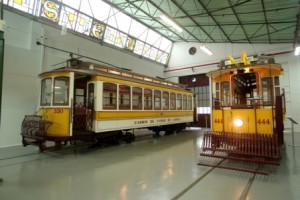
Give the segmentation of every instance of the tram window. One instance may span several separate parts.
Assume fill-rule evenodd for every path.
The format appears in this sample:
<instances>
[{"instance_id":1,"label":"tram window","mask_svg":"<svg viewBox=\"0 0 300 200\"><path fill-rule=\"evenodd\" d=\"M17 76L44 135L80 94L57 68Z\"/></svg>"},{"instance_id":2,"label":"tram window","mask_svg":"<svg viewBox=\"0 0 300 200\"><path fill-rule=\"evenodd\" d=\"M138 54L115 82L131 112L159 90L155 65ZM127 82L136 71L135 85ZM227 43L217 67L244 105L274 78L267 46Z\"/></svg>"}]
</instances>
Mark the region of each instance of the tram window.
<instances>
[{"instance_id":1,"label":"tram window","mask_svg":"<svg viewBox=\"0 0 300 200\"><path fill-rule=\"evenodd\" d=\"M142 89L137 87L133 87L132 90L132 101L133 109L136 110L141 110L142 108Z\"/></svg>"},{"instance_id":2,"label":"tram window","mask_svg":"<svg viewBox=\"0 0 300 200\"><path fill-rule=\"evenodd\" d=\"M154 109L156 110L160 110L161 108L161 91L155 90L154 93Z\"/></svg>"},{"instance_id":3,"label":"tram window","mask_svg":"<svg viewBox=\"0 0 300 200\"><path fill-rule=\"evenodd\" d=\"M222 82L221 85L221 100L223 104L224 105L228 105L230 103L229 100L229 82Z\"/></svg>"},{"instance_id":4,"label":"tram window","mask_svg":"<svg viewBox=\"0 0 300 200\"><path fill-rule=\"evenodd\" d=\"M215 91L214 98L218 100L219 100L220 96L220 88L219 90L220 86L219 88L219 82L216 82L215 85Z\"/></svg>"},{"instance_id":5,"label":"tram window","mask_svg":"<svg viewBox=\"0 0 300 200\"><path fill-rule=\"evenodd\" d=\"M93 110L94 108L94 96L95 98L94 94L95 96L94 91L94 83L89 83L88 86L88 93L87 106L88 110Z\"/></svg>"},{"instance_id":6,"label":"tram window","mask_svg":"<svg viewBox=\"0 0 300 200\"><path fill-rule=\"evenodd\" d=\"M275 96L280 96L280 87L275 87Z\"/></svg>"},{"instance_id":7,"label":"tram window","mask_svg":"<svg viewBox=\"0 0 300 200\"><path fill-rule=\"evenodd\" d=\"M275 86L279 86L280 85L279 76L275 76L274 78L274 82Z\"/></svg>"},{"instance_id":8,"label":"tram window","mask_svg":"<svg viewBox=\"0 0 300 200\"><path fill-rule=\"evenodd\" d=\"M162 102L163 101L162 103L163 105L163 110L169 110L169 92L164 91L163 94Z\"/></svg>"},{"instance_id":9,"label":"tram window","mask_svg":"<svg viewBox=\"0 0 300 200\"><path fill-rule=\"evenodd\" d=\"M274 79L275 92L275 96L280 96L280 85L279 76L275 76Z\"/></svg>"},{"instance_id":10,"label":"tram window","mask_svg":"<svg viewBox=\"0 0 300 200\"><path fill-rule=\"evenodd\" d=\"M219 90L219 82L216 82L216 90Z\"/></svg>"},{"instance_id":11,"label":"tram window","mask_svg":"<svg viewBox=\"0 0 300 200\"><path fill-rule=\"evenodd\" d=\"M265 103L269 104L272 103L272 78L270 77L265 77L267 78L262 78L262 91L264 105Z\"/></svg>"},{"instance_id":12,"label":"tram window","mask_svg":"<svg viewBox=\"0 0 300 200\"><path fill-rule=\"evenodd\" d=\"M75 91L75 99L76 105L80 105L83 106L84 104L84 95L85 97L84 93L84 89L80 88L77 88Z\"/></svg>"},{"instance_id":13,"label":"tram window","mask_svg":"<svg viewBox=\"0 0 300 200\"><path fill-rule=\"evenodd\" d=\"M51 101L52 89L52 80L51 78L47 78L42 80L41 91L41 106L50 106Z\"/></svg>"},{"instance_id":14,"label":"tram window","mask_svg":"<svg viewBox=\"0 0 300 200\"><path fill-rule=\"evenodd\" d=\"M55 77L54 80L54 92L53 101L53 105L68 105L69 103L69 77Z\"/></svg>"},{"instance_id":15,"label":"tram window","mask_svg":"<svg viewBox=\"0 0 300 200\"><path fill-rule=\"evenodd\" d=\"M183 110L186 110L187 108L187 95L183 95Z\"/></svg>"},{"instance_id":16,"label":"tram window","mask_svg":"<svg viewBox=\"0 0 300 200\"><path fill-rule=\"evenodd\" d=\"M131 90L130 86L124 85L119 85L119 109L123 110L127 110L131 109L131 106L130 101L131 103L130 94L130 90Z\"/></svg>"},{"instance_id":17,"label":"tram window","mask_svg":"<svg viewBox=\"0 0 300 200\"><path fill-rule=\"evenodd\" d=\"M187 98L187 108L188 110L192 110L192 96L188 95Z\"/></svg>"},{"instance_id":18,"label":"tram window","mask_svg":"<svg viewBox=\"0 0 300 200\"><path fill-rule=\"evenodd\" d=\"M150 89L144 89L144 109L147 110L152 110L152 90Z\"/></svg>"},{"instance_id":19,"label":"tram window","mask_svg":"<svg viewBox=\"0 0 300 200\"><path fill-rule=\"evenodd\" d=\"M170 93L170 108L171 110L175 110L176 108L176 97L175 93Z\"/></svg>"},{"instance_id":20,"label":"tram window","mask_svg":"<svg viewBox=\"0 0 300 200\"><path fill-rule=\"evenodd\" d=\"M116 84L110 83L103 83L103 109L116 109L116 102L117 88Z\"/></svg>"},{"instance_id":21,"label":"tram window","mask_svg":"<svg viewBox=\"0 0 300 200\"><path fill-rule=\"evenodd\" d=\"M182 95L181 94L177 94L176 107L177 105L176 109L177 107L177 110L182 110Z\"/></svg>"}]
</instances>

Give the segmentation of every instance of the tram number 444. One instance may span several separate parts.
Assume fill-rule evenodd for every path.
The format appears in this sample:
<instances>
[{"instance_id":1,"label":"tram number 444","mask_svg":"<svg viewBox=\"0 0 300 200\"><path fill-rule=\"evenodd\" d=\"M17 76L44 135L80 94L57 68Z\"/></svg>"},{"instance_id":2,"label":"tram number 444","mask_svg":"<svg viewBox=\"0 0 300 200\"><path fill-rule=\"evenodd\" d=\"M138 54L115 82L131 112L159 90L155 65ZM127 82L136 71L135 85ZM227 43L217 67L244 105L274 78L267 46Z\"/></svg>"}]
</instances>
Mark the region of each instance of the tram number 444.
<instances>
[{"instance_id":1,"label":"tram number 444","mask_svg":"<svg viewBox=\"0 0 300 200\"><path fill-rule=\"evenodd\" d=\"M265 125L265 124L269 125L270 124L270 120L268 119L260 119L256 122L259 124L261 124Z\"/></svg>"},{"instance_id":2,"label":"tram number 444","mask_svg":"<svg viewBox=\"0 0 300 200\"><path fill-rule=\"evenodd\" d=\"M54 113L63 113L65 111L61 108L55 108L54 111Z\"/></svg>"}]
</instances>

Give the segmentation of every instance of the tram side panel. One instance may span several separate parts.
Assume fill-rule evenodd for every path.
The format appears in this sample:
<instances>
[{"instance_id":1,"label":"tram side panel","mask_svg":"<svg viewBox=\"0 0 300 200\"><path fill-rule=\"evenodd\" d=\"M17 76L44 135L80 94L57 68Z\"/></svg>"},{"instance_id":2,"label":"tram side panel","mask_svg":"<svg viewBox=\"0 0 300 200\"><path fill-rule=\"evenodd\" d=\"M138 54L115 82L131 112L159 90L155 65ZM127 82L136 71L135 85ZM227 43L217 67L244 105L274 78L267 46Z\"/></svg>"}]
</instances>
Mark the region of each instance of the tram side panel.
<instances>
[{"instance_id":1,"label":"tram side panel","mask_svg":"<svg viewBox=\"0 0 300 200\"><path fill-rule=\"evenodd\" d=\"M194 119L193 107L188 110L152 110L147 110L143 109L137 110L132 110L133 106L127 110L122 110L118 107L119 103L119 92L115 97L114 106L110 105L113 109L104 108L104 98L107 97L103 95L103 83L111 83L117 86L120 84L126 84L131 87L137 86L133 84L128 82L115 80L101 77L94 78L96 87L95 94L95 111L93 125L93 131L97 133L108 131L123 130L139 128L146 128L155 126L159 126L175 124L191 123ZM147 85L138 85L138 87L147 88ZM164 91L163 87L159 88L154 88ZM192 106L194 102L190 102ZM144 99L141 100L144 102Z\"/></svg>"}]
</instances>

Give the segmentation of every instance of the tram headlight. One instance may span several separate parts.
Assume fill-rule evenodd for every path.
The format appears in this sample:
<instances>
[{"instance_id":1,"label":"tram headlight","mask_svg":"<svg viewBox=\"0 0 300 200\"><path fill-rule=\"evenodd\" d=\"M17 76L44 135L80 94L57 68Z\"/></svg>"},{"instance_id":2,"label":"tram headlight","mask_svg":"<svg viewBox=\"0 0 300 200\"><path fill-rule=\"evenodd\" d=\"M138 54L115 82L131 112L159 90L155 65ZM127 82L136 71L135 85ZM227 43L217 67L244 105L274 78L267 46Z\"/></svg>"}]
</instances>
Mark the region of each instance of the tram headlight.
<instances>
[{"instance_id":1,"label":"tram headlight","mask_svg":"<svg viewBox=\"0 0 300 200\"><path fill-rule=\"evenodd\" d=\"M239 127L243 126L243 120L239 119L235 119L234 121L234 125L237 127Z\"/></svg>"}]
</instances>

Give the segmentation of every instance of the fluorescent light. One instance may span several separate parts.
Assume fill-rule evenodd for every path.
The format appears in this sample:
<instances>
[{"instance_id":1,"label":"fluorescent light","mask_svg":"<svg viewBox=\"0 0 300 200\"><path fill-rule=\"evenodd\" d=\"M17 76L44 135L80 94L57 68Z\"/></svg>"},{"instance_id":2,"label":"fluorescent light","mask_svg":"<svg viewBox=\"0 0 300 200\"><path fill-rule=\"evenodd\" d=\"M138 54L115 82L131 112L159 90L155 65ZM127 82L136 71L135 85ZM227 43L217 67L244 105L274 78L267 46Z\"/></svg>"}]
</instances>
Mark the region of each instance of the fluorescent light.
<instances>
[{"instance_id":1,"label":"fluorescent light","mask_svg":"<svg viewBox=\"0 0 300 200\"><path fill-rule=\"evenodd\" d=\"M200 49L210 56L213 55L213 52L205 46L203 44L202 46L201 44Z\"/></svg>"},{"instance_id":2,"label":"fluorescent light","mask_svg":"<svg viewBox=\"0 0 300 200\"><path fill-rule=\"evenodd\" d=\"M162 18L160 19L162 19L178 31L181 32L183 32L183 29L180 27L173 21L166 16L164 15L159 16Z\"/></svg>"},{"instance_id":3,"label":"fluorescent light","mask_svg":"<svg viewBox=\"0 0 300 200\"><path fill-rule=\"evenodd\" d=\"M300 47L299 46L295 48L295 54L297 57L300 53Z\"/></svg>"}]
</instances>

